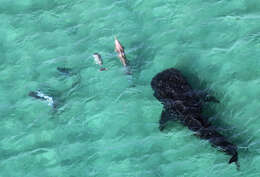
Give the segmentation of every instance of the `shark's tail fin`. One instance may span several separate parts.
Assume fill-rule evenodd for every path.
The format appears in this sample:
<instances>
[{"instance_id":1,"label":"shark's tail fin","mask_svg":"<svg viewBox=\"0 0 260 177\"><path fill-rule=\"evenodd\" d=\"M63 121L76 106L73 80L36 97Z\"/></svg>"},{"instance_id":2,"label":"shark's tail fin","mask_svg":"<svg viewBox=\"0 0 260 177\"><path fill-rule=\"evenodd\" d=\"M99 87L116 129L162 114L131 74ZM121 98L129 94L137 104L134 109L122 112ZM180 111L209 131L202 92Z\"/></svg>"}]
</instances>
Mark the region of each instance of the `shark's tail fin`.
<instances>
[{"instance_id":1,"label":"shark's tail fin","mask_svg":"<svg viewBox=\"0 0 260 177\"><path fill-rule=\"evenodd\" d=\"M234 162L236 163L238 160L238 153L236 151L235 154L230 158L229 163L230 164Z\"/></svg>"},{"instance_id":2,"label":"shark's tail fin","mask_svg":"<svg viewBox=\"0 0 260 177\"><path fill-rule=\"evenodd\" d=\"M240 170L240 165L238 161L238 154L235 150L235 154L230 158L229 163L230 164L234 162L236 164L237 168L237 170Z\"/></svg>"},{"instance_id":3,"label":"shark's tail fin","mask_svg":"<svg viewBox=\"0 0 260 177\"><path fill-rule=\"evenodd\" d=\"M211 127L207 127L209 128L203 128L199 130L200 137L204 139L208 139L212 145L218 147L226 153L233 156L231 158L229 161L229 163L231 163L235 162L237 165L238 167L238 156L237 149L236 145L235 145L230 142L221 134L216 131L215 128Z\"/></svg>"}]
</instances>

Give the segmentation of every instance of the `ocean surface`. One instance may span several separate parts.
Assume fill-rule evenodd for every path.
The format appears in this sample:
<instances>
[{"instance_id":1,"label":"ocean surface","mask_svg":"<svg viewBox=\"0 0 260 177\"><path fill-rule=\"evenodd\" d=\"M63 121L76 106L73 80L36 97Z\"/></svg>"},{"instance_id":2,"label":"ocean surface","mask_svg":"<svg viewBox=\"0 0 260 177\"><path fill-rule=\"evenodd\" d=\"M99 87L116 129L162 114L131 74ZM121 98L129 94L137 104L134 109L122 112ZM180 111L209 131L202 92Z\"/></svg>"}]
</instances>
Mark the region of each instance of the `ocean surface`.
<instances>
[{"instance_id":1,"label":"ocean surface","mask_svg":"<svg viewBox=\"0 0 260 177\"><path fill-rule=\"evenodd\" d=\"M0 0L0 138L0 177L241 177L260 177L260 18L260 0L194 0L190 1L178 0L24 0L16 1ZM213 124L222 129L222 133L238 146L240 170L237 170L235 164L228 165L229 156L211 146L207 141L199 139L188 129L174 122L163 132L159 131L158 126L162 105L154 98L150 83L152 77L163 70L174 66L183 73L195 89L207 89L220 100L219 104L210 103L205 105L204 116L209 118ZM130 64L132 75L127 75L114 50L114 36L116 36L125 48L125 52ZM47 102L29 97L29 92L40 90L48 96L52 96L57 104L55 108L49 106ZM100 72L92 57L96 51L102 56L104 65L108 70ZM72 73L64 74L57 71L57 67L72 68Z\"/></svg>"}]
</instances>

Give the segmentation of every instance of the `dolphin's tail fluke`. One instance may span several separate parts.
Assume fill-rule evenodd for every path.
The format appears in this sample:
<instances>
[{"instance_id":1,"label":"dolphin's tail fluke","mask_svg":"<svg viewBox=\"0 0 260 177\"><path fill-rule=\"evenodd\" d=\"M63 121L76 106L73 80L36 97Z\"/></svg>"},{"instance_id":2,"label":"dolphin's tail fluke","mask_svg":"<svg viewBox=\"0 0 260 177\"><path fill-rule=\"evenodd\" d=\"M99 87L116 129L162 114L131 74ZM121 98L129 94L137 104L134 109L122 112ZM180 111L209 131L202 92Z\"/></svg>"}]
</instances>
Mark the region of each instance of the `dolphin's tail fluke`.
<instances>
[{"instance_id":1,"label":"dolphin's tail fluke","mask_svg":"<svg viewBox=\"0 0 260 177\"><path fill-rule=\"evenodd\" d=\"M100 71L104 71L108 69L103 67L102 67L98 70Z\"/></svg>"}]
</instances>

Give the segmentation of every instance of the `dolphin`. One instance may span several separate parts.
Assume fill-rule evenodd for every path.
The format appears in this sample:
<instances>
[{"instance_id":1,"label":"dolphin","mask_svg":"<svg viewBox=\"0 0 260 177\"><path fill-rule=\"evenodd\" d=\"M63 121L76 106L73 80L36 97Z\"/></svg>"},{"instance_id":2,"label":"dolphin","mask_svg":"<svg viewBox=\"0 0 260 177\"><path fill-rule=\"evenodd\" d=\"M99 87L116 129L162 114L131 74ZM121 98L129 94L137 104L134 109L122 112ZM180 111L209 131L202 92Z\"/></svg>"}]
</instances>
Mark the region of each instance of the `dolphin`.
<instances>
[{"instance_id":1,"label":"dolphin","mask_svg":"<svg viewBox=\"0 0 260 177\"><path fill-rule=\"evenodd\" d=\"M55 107L54 102L54 101L52 97L46 95L39 90L35 91L33 91L29 92L29 96L34 97L34 98L47 101L48 105L53 107L54 105Z\"/></svg>"},{"instance_id":2,"label":"dolphin","mask_svg":"<svg viewBox=\"0 0 260 177\"><path fill-rule=\"evenodd\" d=\"M124 50L124 48L116 37L116 35L114 39L115 47L115 48L116 53L117 51L118 57L123 65L125 67L126 67L128 62L127 61Z\"/></svg>"},{"instance_id":3,"label":"dolphin","mask_svg":"<svg viewBox=\"0 0 260 177\"><path fill-rule=\"evenodd\" d=\"M108 70L106 68L102 67L103 63L101 55L97 53L95 53L91 56L93 56L95 63L99 65L100 67L100 71Z\"/></svg>"},{"instance_id":4,"label":"dolphin","mask_svg":"<svg viewBox=\"0 0 260 177\"><path fill-rule=\"evenodd\" d=\"M71 74L72 73L72 69L71 68L61 67L57 67L56 69L60 72L64 74Z\"/></svg>"}]
</instances>

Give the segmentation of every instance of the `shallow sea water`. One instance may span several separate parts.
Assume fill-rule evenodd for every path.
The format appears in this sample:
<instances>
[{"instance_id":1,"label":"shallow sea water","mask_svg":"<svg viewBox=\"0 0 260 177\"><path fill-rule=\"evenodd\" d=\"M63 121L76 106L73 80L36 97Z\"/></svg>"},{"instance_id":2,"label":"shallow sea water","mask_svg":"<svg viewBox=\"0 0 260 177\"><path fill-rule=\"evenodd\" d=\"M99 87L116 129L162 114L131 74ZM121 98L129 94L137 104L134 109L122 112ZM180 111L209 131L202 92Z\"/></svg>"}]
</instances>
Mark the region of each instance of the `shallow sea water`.
<instances>
[{"instance_id":1,"label":"shallow sea water","mask_svg":"<svg viewBox=\"0 0 260 177\"><path fill-rule=\"evenodd\" d=\"M194 0L190 1L176 0L117 0L28 0L18 1L0 0L0 131L0 177L209 177L236 177L240 176L253 177L260 177L260 115L260 1L252 0ZM227 164L230 157L210 146L208 142L198 139L186 128L174 122L163 133L158 130L158 122L162 108L161 104L154 98L150 83L152 76L169 67L175 67L182 71L196 89L209 89L222 103L205 105L205 114L216 125L223 128L223 133L233 142L238 145L241 169L237 172L235 164ZM118 38L124 46L131 66L132 75L126 75L114 51L114 35ZM59 104L57 109L52 109L46 102L30 98L27 93L38 89L53 97ZM91 55L96 52L101 54L107 71L99 72ZM69 67L73 69L73 75L65 75L58 72L55 67Z\"/></svg>"}]
</instances>

